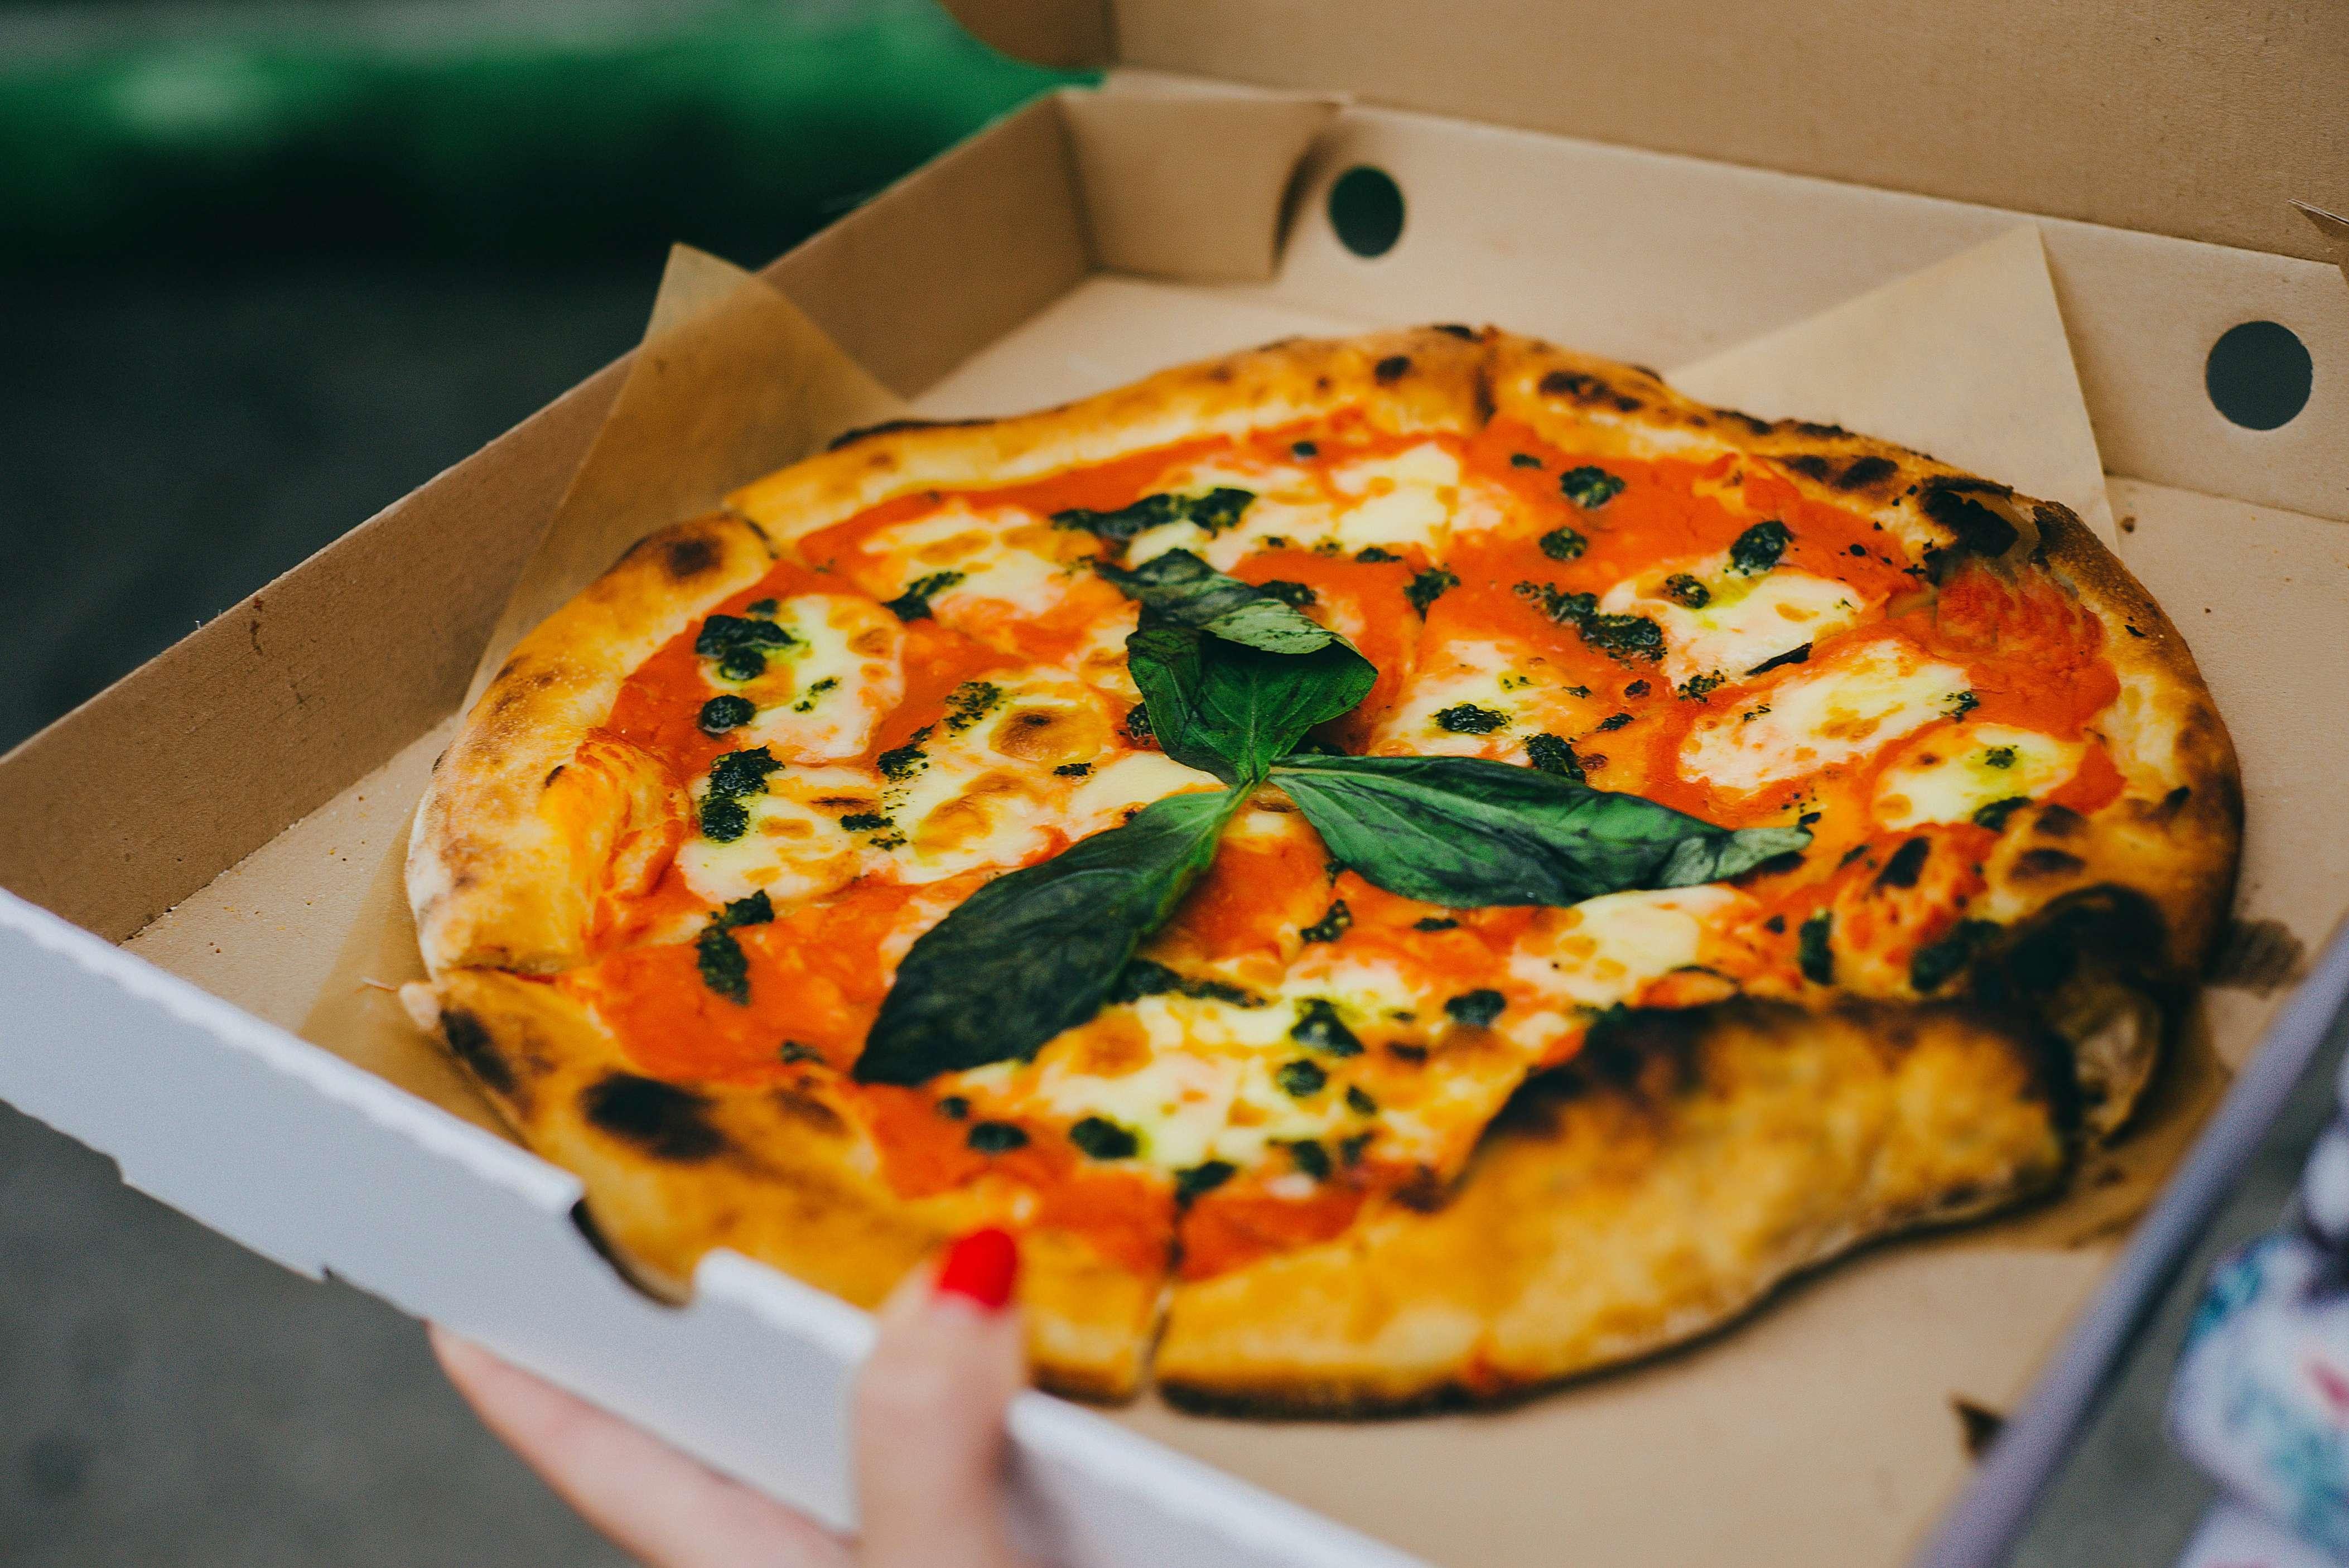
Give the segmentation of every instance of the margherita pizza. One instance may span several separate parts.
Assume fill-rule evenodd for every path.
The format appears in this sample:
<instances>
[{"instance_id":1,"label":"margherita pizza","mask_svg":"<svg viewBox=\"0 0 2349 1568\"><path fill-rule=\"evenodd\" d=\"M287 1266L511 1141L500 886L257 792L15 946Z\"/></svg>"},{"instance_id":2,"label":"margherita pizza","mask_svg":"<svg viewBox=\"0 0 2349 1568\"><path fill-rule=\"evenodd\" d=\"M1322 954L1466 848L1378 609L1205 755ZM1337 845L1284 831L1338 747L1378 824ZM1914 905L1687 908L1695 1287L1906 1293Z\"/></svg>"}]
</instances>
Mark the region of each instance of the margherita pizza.
<instances>
[{"instance_id":1,"label":"margherita pizza","mask_svg":"<svg viewBox=\"0 0 2349 1568\"><path fill-rule=\"evenodd\" d=\"M2237 856L2240 793L2229 738L2177 629L2070 511L1868 438L1695 406L1650 374L1492 331L1444 328L1266 346L1023 418L864 431L646 541L518 645L438 767L415 827L408 880L431 980L411 998L526 1144L580 1174L600 1237L647 1285L680 1293L702 1253L723 1245L867 1305L943 1237L987 1222L1020 1236L1035 1368L1048 1387L1115 1399L1154 1374L1174 1397L1237 1409L1364 1413L1516 1390L1680 1342L1748 1309L1785 1276L1874 1236L1991 1212L2060 1185L2083 1146L2122 1130L2226 904Z\"/></svg>"}]
</instances>

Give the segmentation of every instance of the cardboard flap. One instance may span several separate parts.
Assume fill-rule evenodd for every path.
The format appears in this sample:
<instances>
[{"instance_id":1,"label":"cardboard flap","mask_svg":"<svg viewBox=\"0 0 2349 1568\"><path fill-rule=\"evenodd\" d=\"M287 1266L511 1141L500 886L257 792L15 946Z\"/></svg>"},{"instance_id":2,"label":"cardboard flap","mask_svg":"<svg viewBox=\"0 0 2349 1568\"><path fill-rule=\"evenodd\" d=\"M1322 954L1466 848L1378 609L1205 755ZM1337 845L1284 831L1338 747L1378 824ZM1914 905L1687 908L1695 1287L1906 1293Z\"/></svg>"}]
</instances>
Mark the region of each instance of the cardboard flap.
<instances>
[{"instance_id":1,"label":"cardboard flap","mask_svg":"<svg viewBox=\"0 0 2349 1568\"><path fill-rule=\"evenodd\" d=\"M1413 0L1354 0L1341 5L1239 0L1112 0L1108 38L1118 64L1274 87L1344 91L1376 103L2320 260L2327 253L2287 200L2349 209L2349 121L2337 98L2349 69L2349 5L2236 7L2193 0L2138 0L2126 6L1978 0L1954 5L1826 0L1793 7L1662 0L1634 5L1506 0L1444 7ZM1020 0L955 0L954 9L981 36L1017 51L1040 39L1071 51L1092 39L1074 24L1085 0L1042 7L1055 25L1012 26Z\"/></svg>"},{"instance_id":2,"label":"cardboard flap","mask_svg":"<svg viewBox=\"0 0 2349 1568\"><path fill-rule=\"evenodd\" d=\"M1332 122L1343 100L1330 95L1123 88L1099 92L1064 91L1061 98L1094 258L1105 269L1194 282L1260 281L1272 277L1278 250L1284 199L1308 147Z\"/></svg>"}]
</instances>

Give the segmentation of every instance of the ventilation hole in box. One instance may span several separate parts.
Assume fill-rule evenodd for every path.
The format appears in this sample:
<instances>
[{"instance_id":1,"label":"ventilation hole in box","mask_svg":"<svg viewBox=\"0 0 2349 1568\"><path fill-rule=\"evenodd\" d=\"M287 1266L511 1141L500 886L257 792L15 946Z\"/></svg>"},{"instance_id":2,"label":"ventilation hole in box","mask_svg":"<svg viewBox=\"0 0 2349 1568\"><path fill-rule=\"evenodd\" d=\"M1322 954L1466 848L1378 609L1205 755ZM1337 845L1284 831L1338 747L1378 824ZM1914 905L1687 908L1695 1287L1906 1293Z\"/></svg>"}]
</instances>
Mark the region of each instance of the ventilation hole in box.
<instances>
[{"instance_id":1,"label":"ventilation hole in box","mask_svg":"<svg viewBox=\"0 0 2349 1568\"><path fill-rule=\"evenodd\" d=\"M2212 346L2206 366L2206 387L2211 402L2225 418L2235 424L2256 430L2274 429L2295 418L2307 403L2313 385L2313 362L2301 339L2287 327L2270 321L2251 321L2228 329Z\"/></svg>"},{"instance_id":2,"label":"ventilation hole in box","mask_svg":"<svg viewBox=\"0 0 2349 1568\"><path fill-rule=\"evenodd\" d=\"M1394 246L1403 228L1405 208L1402 194L1393 179L1381 170L1369 166L1356 166L1344 172L1332 186L1328 200L1329 219L1340 242L1350 252L1365 258L1381 255Z\"/></svg>"}]
</instances>

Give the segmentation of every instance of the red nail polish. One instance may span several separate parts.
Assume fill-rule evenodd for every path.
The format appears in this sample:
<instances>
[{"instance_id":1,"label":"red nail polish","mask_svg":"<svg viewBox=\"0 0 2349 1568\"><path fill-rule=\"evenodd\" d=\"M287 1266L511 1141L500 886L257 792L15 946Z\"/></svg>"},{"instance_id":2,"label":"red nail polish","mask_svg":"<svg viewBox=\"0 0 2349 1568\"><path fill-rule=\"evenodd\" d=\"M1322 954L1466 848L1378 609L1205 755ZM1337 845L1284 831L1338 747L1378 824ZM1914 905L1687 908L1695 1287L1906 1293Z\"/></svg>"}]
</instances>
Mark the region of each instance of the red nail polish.
<instances>
[{"instance_id":1,"label":"red nail polish","mask_svg":"<svg viewBox=\"0 0 2349 1568\"><path fill-rule=\"evenodd\" d=\"M990 1311L1002 1308L1010 1299L1019 1267L1019 1254L1014 1238L1003 1229L989 1227L972 1232L957 1239L947 1251L936 1277L935 1291L940 1295L960 1295Z\"/></svg>"}]
</instances>

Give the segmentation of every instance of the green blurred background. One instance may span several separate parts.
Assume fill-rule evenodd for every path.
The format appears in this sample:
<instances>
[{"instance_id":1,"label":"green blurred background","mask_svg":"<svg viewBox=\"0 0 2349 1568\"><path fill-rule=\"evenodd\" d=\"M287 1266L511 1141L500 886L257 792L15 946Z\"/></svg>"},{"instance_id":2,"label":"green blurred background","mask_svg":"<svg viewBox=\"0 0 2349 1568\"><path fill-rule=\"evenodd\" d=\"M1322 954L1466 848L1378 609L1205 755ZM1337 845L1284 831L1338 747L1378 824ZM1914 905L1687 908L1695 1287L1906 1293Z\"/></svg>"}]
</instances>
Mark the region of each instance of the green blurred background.
<instances>
[{"instance_id":1,"label":"green blurred background","mask_svg":"<svg viewBox=\"0 0 2349 1568\"><path fill-rule=\"evenodd\" d=\"M177 0L0 4L0 748L24 738L627 349L639 335L669 242L681 239L754 265L942 148L1063 77L993 56L924 0L302 0L228 5ZM119 1183L110 1162L0 1105L0 1563L29 1568L421 1564L581 1565L621 1561L481 1430L435 1372L417 1326L357 1290L292 1276ZM173 823L150 824L164 853Z\"/></svg>"},{"instance_id":2,"label":"green blurred background","mask_svg":"<svg viewBox=\"0 0 2349 1568\"><path fill-rule=\"evenodd\" d=\"M1069 77L992 54L926 0L326 0L212 5L150 3L0 8L0 252L24 264L110 259L157 247L185 256L304 249L567 255L585 247L649 247L688 234L709 248L764 259L989 119Z\"/></svg>"}]
</instances>

